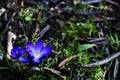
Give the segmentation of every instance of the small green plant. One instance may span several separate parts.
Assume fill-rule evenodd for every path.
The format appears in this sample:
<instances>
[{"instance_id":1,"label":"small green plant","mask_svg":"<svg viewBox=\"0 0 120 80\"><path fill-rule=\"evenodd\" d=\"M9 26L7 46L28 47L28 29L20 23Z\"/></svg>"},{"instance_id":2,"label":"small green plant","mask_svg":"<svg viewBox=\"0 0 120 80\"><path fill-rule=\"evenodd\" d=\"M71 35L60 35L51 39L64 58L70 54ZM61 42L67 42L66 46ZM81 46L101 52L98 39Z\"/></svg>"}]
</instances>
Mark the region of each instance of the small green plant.
<instances>
[{"instance_id":1,"label":"small green plant","mask_svg":"<svg viewBox=\"0 0 120 80\"><path fill-rule=\"evenodd\" d=\"M78 23L75 25L81 29L81 32L83 28L83 31L86 30L84 31L89 31L87 33L89 36L96 35L97 31L97 30L94 24L89 22L85 22L87 23ZM85 33L87 32L83 32L84 33Z\"/></svg>"},{"instance_id":2,"label":"small green plant","mask_svg":"<svg viewBox=\"0 0 120 80\"><path fill-rule=\"evenodd\" d=\"M29 7L28 8L22 9L20 11L19 16L25 20L29 22L35 21L36 19L34 16L35 12L36 14L36 9Z\"/></svg>"},{"instance_id":3,"label":"small green plant","mask_svg":"<svg viewBox=\"0 0 120 80\"><path fill-rule=\"evenodd\" d=\"M118 33L111 33L111 30L110 32L110 36L109 34L108 38L111 42L110 46L117 51L118 50L120 46L120 42L119 38Z\"/></svg>"},{"instance_id":4,"label":"small green plant","mask_svg":"<svg viewBox=\"0 0 120 80\"><path fill-rule=\"evenodd\" d=\"M29 7L28 8L24 8L26 9L22 8L19 13L19 18L22 20L24 20L30 23L32 23L32 22L37 20L37 16L36 15L35 17L36 13L38 16L39 14L37 14L38 12L41 11L41 12L42 13L42 11L41 10L43 9L38 7L37 8L33 8ZM42 14L40 14L39 19L38 20L39 23L44 24L45 22L45 20L43 18L43 14Z\"/></svg>"}]
</instances>

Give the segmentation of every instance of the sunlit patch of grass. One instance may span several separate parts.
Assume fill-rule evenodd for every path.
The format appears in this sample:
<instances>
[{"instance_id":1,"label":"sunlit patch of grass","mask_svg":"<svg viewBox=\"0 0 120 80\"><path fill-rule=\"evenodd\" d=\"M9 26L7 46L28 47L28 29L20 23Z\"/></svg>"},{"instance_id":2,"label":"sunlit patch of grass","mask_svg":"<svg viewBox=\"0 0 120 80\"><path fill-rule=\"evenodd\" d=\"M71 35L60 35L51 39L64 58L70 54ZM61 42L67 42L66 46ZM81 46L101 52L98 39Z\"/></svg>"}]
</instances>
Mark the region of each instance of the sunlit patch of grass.
<instances>
[{"instance_id":1,"label":"sunlit patch of grass","mask_svg":"<svg viewBox=\"0 0 120 80\"><path fill-rule=\"evenodd\" d=\"M107 36L110 41L110 45L112 48L113 49L116 51L118 51L120 47L120 42L119 38L120 40L119 35L118 33L112 33L111 30L109 30L110 32L108 36Z\"/></svg>"}]
</instances>

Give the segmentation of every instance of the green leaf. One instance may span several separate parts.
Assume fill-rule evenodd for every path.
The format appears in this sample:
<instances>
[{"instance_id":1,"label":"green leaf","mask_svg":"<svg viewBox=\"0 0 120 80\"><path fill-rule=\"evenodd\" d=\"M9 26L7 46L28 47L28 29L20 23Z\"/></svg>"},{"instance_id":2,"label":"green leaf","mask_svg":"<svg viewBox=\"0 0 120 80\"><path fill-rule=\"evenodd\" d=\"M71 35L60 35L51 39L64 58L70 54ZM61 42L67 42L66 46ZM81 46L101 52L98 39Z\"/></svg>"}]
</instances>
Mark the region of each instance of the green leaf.
<instances>
[{"instance_id":1,"label":"green leaf","mask_svg":"<svg viewBox=\"0 0 120 80\"><path fill-rule=\"evenodd\" d=\"M32 20L30 16L26 16L25 19L27 21L31 21Z\"/></svg>"},{"instance_id":2,"label":"green leaf","mask_svg":"<svg viewBox=\"0 0 120 80\"><path fill-rule=\"evenodd\" d=\"M91 48L96 45L94 44L84 44L80 45L79 43L78 47L78 51L82 52L83 51Z\"/></svg>"}]
</instances>

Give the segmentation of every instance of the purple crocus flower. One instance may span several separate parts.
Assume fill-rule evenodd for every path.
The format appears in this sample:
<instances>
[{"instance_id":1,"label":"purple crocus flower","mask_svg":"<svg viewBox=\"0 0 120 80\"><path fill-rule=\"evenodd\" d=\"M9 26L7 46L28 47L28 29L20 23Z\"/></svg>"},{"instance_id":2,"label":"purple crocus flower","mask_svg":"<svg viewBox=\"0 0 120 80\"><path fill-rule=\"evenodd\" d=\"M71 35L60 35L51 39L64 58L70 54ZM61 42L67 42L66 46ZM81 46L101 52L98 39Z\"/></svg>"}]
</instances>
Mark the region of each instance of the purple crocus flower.
<instances>
[{"instance_id":1,"label":"purple crocus flower","mask_svg":"<svg viewBox=\"0 0 120 80\"><path fill-rule=\"evenodd\" d=\"M24 58L22 57L24 54L24 48L20 48L17 46L15 46L11 51L12 57L17 60L23 62L27 62L25 63L30 62L28 58Z\"/></svg>"},{"instance_id":2,"label":"purple crocus flower","mask_svg":"<svg viewBox=\"0 0 120 80\"><path fill-rule=\"evenodd\" d=\"M40 64L40 63L43 58L47 56L51 53L52 49L50 46L51 45L46 45L45 47L43 41L39 39L36 43L35 46L32 42L28 42L26 47L27 47L28 54L31 56L32 60L35 64Z\"/></svg>"}]
</instances>

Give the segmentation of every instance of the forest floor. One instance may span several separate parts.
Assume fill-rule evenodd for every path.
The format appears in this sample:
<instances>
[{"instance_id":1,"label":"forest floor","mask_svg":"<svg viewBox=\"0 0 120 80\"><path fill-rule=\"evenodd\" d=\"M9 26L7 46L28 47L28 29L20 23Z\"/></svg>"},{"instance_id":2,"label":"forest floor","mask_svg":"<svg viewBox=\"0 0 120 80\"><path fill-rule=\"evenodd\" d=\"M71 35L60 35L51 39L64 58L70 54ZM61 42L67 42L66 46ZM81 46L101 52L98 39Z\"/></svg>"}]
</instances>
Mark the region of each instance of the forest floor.
<instances>
[{"instance_id":1,"label":"forest floor","mask_svg":"<svg viewBox=\"0 0 120 80\"><path fill-rule=\"evenodd\" d=\"M120 35L120 13L119 9L120 5L120 2L116 0L0 0L0 80L13 80L11 79L18 80L120 80L119 73L120 75ZM52 48L52 52L47 56L41 60L40 64L35 65L32 63L24 63L18 60L14 59L11 53L13 48L16 45L25 48L28 42L30 41L34 43L39 39L43 40L45 45L49 44ZM24 55L28 58L29 56Z\"/></svg>"}]
</instances>

